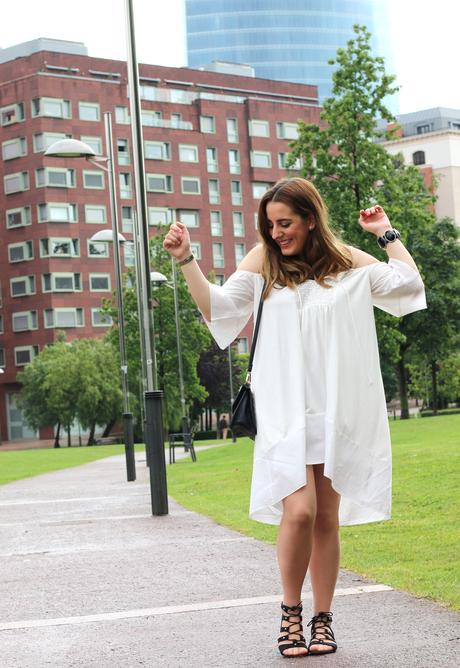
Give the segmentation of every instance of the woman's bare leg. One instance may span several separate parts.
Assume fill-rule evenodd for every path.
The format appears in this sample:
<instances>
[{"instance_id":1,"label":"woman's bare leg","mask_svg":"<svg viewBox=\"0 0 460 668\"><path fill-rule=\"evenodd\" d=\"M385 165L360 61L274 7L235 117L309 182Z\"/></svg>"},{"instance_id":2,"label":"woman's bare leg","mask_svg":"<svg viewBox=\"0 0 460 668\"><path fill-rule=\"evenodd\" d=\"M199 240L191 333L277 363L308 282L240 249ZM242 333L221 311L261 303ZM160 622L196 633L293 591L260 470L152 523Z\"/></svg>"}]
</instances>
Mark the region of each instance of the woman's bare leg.
<instances>
[{"instance_id":1,"label":"woman's bare leg","mask_svg":"<svg viewBox=\"0 0 460 668\"><path fill-rule=\"evenodd\" d=\"M313 465L314 471L317 502L317 511L313 531L313 542L309 568L313 597L313 616L322 611L331 611L333 597L339 571L340 551L338 515L340 500L340 495L332 488L330 479L323 475L324 464ZM324 651L326 647L319 645L313 645L310 650L317 651Z\"/></svg>"},{"instance_id":2,"label":"woman's bare leg","mask_svg":"<svg viewBox=\"0 0 460 668\"><path fill-rule=\"evenodd\" d=\"M307 484L283 500L283 513L277 540L277 552L283 590L283 601L286 606L296 606L300 602L302 588L309 562L312 547L313 529L316 513L316 502L315 479L313 466L309 465L307 469ZM286 649L286 654L298 655L306 653L305 649L301 648ZM295 625L293 632L299 628Z\"/></svg>"}]
</instances>

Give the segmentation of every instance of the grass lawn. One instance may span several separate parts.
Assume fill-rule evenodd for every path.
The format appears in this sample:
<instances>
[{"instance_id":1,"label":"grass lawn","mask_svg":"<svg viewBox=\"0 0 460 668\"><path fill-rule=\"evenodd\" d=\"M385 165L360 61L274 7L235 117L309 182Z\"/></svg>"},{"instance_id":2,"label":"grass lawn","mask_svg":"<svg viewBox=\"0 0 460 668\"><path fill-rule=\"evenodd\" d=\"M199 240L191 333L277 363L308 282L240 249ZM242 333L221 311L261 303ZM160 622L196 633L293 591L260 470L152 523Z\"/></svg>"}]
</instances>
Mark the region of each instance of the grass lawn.
<instances>
[{"instance_id":1,"label":"grass lawn","mask_svg":"<svg viewBox=\"0 0 460 668\"><path fill-rule=\"evenodd\" d=\"M447 416L391 422L393 449L393 515L390 521L341 528L342 553L341 566L388 585L447 604L453 608L460 609L460 591L458 582L459 560L459 494L458 487L460 415ZM217 522L250 536L273 543L276 539L277 528L252 521L247 518L252 461L252 442L248 439L239 439L237 445L230 445L200 453L197 463L184 459L168 469L168 491L181 505L213 518Z\"/></svg>"}]
</instances>

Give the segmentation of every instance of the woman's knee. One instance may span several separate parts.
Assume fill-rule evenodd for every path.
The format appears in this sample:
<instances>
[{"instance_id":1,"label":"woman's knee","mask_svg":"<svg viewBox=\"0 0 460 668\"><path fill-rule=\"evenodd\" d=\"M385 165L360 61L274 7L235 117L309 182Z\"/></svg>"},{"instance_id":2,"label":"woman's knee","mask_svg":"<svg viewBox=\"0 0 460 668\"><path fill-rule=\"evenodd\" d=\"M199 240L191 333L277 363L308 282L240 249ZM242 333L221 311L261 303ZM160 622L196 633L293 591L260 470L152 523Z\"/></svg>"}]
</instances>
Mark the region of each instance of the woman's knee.
<instances>
[{"instance_id":1,"label":"woman's knee","mask_svg":"<svg viewBox=\"0 0 460 668\"><path fill-rule=\"evenodd\" d=\"M338 512L335 509L330 511L319 510L316 514L314 524L314 528L315 532L324 533L329 533L338 532L339 528Z\"/></svg>"},{"instance_id":2,"label":"woman's knee","mask_svg":"<svg viewBox=\"0 0 460 668\"><path fill-rule=\"evenodd\" d=\"M308 505L287 503L284 506L283 517L283 521L294 527L301 528L311 528L314 526L316 515L316 509L313 503Z\"/></svg>"}]
</instances>

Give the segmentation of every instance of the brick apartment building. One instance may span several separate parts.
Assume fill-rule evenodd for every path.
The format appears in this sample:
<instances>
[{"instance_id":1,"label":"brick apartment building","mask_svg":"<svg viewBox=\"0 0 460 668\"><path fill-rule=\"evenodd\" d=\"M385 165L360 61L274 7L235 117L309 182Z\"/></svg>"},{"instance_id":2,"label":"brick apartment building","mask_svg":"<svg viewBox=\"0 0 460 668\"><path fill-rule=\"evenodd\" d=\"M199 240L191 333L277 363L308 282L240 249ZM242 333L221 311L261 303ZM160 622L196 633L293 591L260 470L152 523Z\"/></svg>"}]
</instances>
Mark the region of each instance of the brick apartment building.
<instances>
[{"instance_id":1,"label":"brick apartment building","mask_svg":"<svg viewBox=\"0 0 460 668\"><path fill-rule=\"evenodd\" d=\"M100 315L101 300L114 289L113 260L111 246L89 241L97 230L111 226L106 175L83 159L46 159L42 152L55 140L69 136L88 142L98 154L105 155L103 112L112 111L119 189L118 195L123 232L130 239L134 202L133 173L130 154L131 137L126 63L87 56L83 44L46 40L37 40L0 51L1 207L3 217L0 252L0 365L5 371L0 377L0 428L3 441L37 436L25 424L15 402L17 373L47 344L53 342L56 329L66 329L68 338L101 336L109 325ZM167 224L175 216L190 228L194 250L205 272L213 271L218 282L224 281L256 241L255 218L258 200L267 187L286 174L285 163L289 140L296 136L297 119L319 122L317 87L255 78L250 76L142 64L140 70L144 141L150 225ZM132 257L125 253L124 264L132 264ZM247 338L242 336L241 350L247 345ZM44 430L39 436L50 437L50 430Z\"/></svg>"}]
</instances>

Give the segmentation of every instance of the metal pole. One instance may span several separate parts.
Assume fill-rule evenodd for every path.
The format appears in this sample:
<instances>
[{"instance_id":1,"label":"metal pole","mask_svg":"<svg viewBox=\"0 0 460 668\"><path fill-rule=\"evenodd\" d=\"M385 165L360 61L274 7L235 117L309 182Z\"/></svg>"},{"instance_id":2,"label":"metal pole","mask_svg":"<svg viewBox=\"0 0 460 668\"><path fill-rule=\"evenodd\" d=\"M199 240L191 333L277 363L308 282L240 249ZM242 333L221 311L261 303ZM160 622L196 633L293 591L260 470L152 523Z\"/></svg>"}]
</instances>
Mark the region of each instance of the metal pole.
<instances>
[{"instance_id":1,"label":"metal pole","mask_svg":"<svg viewBox=\"0 0 460 668\"><path fill-rule=\"evenodd\" d=\"M180 398L182 410L182 431L184 435L184 441L189 447L190 443L190 433L188 417L186 408L185 391L184 385L183 366L180 331L179 310L179 305L177 285L177 279L176 264L174 258L172 258L172 276L174 296L174 306L175 318L176 336L178 360L179 376Z\"/></svg>"},{"instance_id":2,"label":"metal pole","mask_svg":"<svg viewBox=\"0 0 460 668\"><path fill-rule=\"evenodd\" d=\"M162 392L157 392L157 377L154 342L154 329L150 274L149 234L144 162L143 140L141 126L141 110L139 90L139 77L135 41L134 16L132 0L125 0L127 33L128 78L130 101L134 177L136 192L137 212L139 223L139 243L140 249L139 260L142 276L142 289L147 304L143 324L145 341L147 390L145 394L145 409L146 423L145 438L147 451L150 455L150 487L153 515L168 515L168 503L166 485L166 473L163 477L161 472L165 466L163 427L161 419L162 412L161 408ZM156 447L160 442L162 447ZM151 394L155 394L154 401ZM155 405L159 402L159 408Z\"/></svg>"},{"instance_id":3,"label":"metal pole","mask_svg":"<svg viewBox=\"0 0 460 668\"><path fill-rule=\"evenodd\" d=\"M147 389L147 365L146 354L144 316L148 307L142 287L144 283L143 278L143 268L140 261L141 254L139 244L140 233L139 235L137 212L133 207L133 238L136 282L136 290L139 330L140 342L141 366L142 371L139 382L140 414L141 423L143 423L144 441L148 440L145 436L146 432L144 394ZM150 463L149 459L150 455L146 442L145 446L146 458L146 464L148 467Z\"/></svg>"},{"instance_id":4,"label":"metal pole","mask_svg":"<svg viewBox=\"0 0 460 668\"><path fill-rule=\"evenodd\" d=\"M229 421L231 420L232 412L232 408L234 400L234 389L233 382L232 363L231 346L228 346L228 354L229 374L230 396L230 404L229 417ZM237 439L233 431L232 432L232 442L235 443Z\"/></svg>"},{"instance_id":5,"label":"metal pole","mask_svg":"<svg viewBox=\"0 0 460 668\"><path fill-rule=\"evenodd\" d=\"M116 284L118 315L120 362L123 398L123 423L126 463L127 469L127 480L133 482L136 478L132 414L130 412L129 404L128 371L125 340L124 311L122 282L121 277L120 248L118 225L118 211L116 195L115 168L112 133L111 112L104 112L105 135L109 162L108 167L108 175L113 244Z\"/></svg>"}]
</instances>

